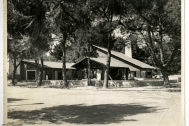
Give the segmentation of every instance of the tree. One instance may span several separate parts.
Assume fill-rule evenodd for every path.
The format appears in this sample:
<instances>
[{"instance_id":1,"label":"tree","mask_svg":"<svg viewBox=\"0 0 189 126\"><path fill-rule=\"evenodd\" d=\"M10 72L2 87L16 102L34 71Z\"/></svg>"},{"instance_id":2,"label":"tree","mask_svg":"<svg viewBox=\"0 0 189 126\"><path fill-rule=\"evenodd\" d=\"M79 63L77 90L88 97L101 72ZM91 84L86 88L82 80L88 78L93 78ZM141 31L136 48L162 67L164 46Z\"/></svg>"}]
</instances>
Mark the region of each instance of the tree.
<instances>
[{"instance_id":1,"label":"tree","mask_svg":"<svg viewBox=\"0 0 189 126\"><path fill-rule=\"evenodd\" d=\"M66 87L68 86L66 78L66 63L65 65L66 57L66 47L67 41L70 41L73 37L74 39L74 34L76 30L81 29L88 30L88 29L90 26L91 17L90 4L91 4L89 0L83 1L75 0L71 1L67 0L57 0L54 8L52 12L53 17L52 20L53 23L52 28L55 30L53 31L60 39L60 43L61 47L59 49L61 48L62 50L62 64L63 62L62 69L63 83L64 87Z\"/></svg>"},{"instance_id":2,"label":"tree","mask_svg":"<svg viewBox=\"0 0 189 126\"><path fill-rule=\"evenodd\" d=\"M75 22L77 23L79 22L76 15L76 17L72 16L76 13L72 13L70 12L74 12L74 8L77 1L71 1L71 2L64 0L66 1L61 0L57 0L51 12L50 11L50 16L52 20L51 19L52 24L51 27L53 30L51 31L59 37L60 45L59 49L62 49L62 53L61 57L62 63L62 72L63 82L63 86L67 88L68 86L67 80L66 77L66 45L67 41L71 36L72 32L73 33L75 26ZM58 52L57 50L55 53Z\"/></svg>"},{"instance_id":3,"label":"tree","mask_svg":"<svg viewBox=\"0 0 189 126\"><path fill-rule=\"evenodd\" d=\"M104 70L104 81L103 88L108 88L108 81L110 68L111 56L111 51L113 48L115 41L116 43L116 38L114 33L113 32L119 25L120 19L119 17L122 12L122 6L120 1L114 0L101 0L96 2L97 6L96 7L96 15L99 17L95 20L99 20L98 21L95 28L100 37L97 37L101 39L101 40L99 44L100 46L107 47L107 57L106 66Z\"/></svg>"},{"instance_id":4,"label":"tree","mask_svg":"<svg viewBox=\"0 0 189 126\"><path fill-rule=\"evenodd\" d=\"M84 57L87 57L87 73L86 71L88 82L88 86L91 86L91 70L90 57L96 57L98 56L97 52L93 49L92 44L96 42L94 38L93 32L94 30L90 27L89 23L88 25L84 27L79 29L75 32L75 36L74 37L75 43L73 43L72 47L74 51L74 53L77 59L80 59Z\"/></svg>"},{"instance_id":5,"label":"tree","mask_svg":"<svg viewBox=\"0 0 189 126\"><path fill-rule=\"evenodd\" d=\"M12 84L14 85L16 84L15 79L16 72L18 67L24 58L26 58L26 52L28 49L27 43L27 39L24 35L22 38L15 39L14 37L14 41L9 35L8 40L8 47L7 52L8 50L8 55L11 61L12 61L13 67L12 80Z\"/></svg>"},{"instance_id":6,"label":"tree","mask_svg":"<svg viewBox=\"0 0 189 126\"><path fill-rule=\"evenodd\" d=\"M158 68L159 68L163 76L164 82L164 84L166 87L170 85L168 75L170 74L169 72L174 62L178 62L180 61L179 50L181 47L181 1L177 0L133 0L135 1L130 1L131 4L135 10L137 16L135 16L135 22L134 26L137 33L140 33L136 36L138 36L140 42L144 43L144 44L147 48L152 58L154 65Z\"/></svg>"},{"instance_id":7,"label":"tree","mask_svg":"<svg viewBox=\"0 0 189 126\"><path fill-rule=\"evenodd\" d=\"M13 70L12 83L14 85L16 84L15 79L15 75L18 67L23 59L26 58L26 52L29 47L28 46L28 41L27 43L28 38L24 33L23 24L24 24L28 21L29 17L24 15L17 10L12 0L8 0L7 24L7 32L8 30L7 43L8 41L7 47L8 55L13 64L14 68Z\"/></svg>"},{"instance_id":8,"label":"tree","mask_svg":"<svg viewBox=\"0 0 189 126\"><path fill-rule=\"evenodd\" d=\"M50 36L38 35L37 37L33 38L29 37L31 38L27 41L30 43L30 47L27 51L27 54L28 58L34 59L37 69L38 73L38 76L36 80L38 86L41 86L43 77L43 73L44 59L43 57L45 52L47 52L49 49L49 45L50 47L49 42Z\"/></svg>"},{"instance_id":9,"label":"tree","mask_svg":"<svg viewBox=\"0 0 189 126\"><path fill-rule=\"evenodd\" d=\"M58 61L61 61L62 59L62 55L63 51L62 46L61 44L56 44L52 50L50 51L50 55L54 57L56 57L54 58ZM66 62L75 62L73 61L77 60L77 58L74 53L75 49L74 51L71 46L73 45L70 46L66 46Z\"/></svg>"},{"instance_id":10,"label":"tree","mask_svg":"<svg viewBox=\"0 0 189 126\"><path fill-rule=\"evenodd\" d=\"M81 59L88 56L88 46L87 43L86 43L82 41L78 41L74 40L75 41L70 44L72 45L66 45L66 62L76 62ZM62 56L62 48L61 44L56 44L53 49L52 49L50 53L51 55L52 56L56 58L56 60L61 60ZM97 57L98 55L95 50L91 50L91 51L89 55L91 57Z\"/></svg>"},{"instance_id":11,"label":"tree","mask_svg":"<svg viewBox=\"0 0 189 126\"><path fill-rule=\"evenodd\" d=\"M39 53L36 53L37 55L32 55L35 61L39 57L41 57L41 61L43 62L42 56L44 54L40 52L42 52L48 49L48 46L46 46L49 41L48 42L49 36L48 23L46 19L46 13L48 9L48 7L45 0L37 0L39 1L31 0L20 1L18 0L9 0L8 9L8 18L9 18L8 23L8 33L12 35L17 36L21 34L28 37L29 38L30 46L29 54L35 54L37 48ZM41 72L43 71L43 64L41 68L39 68L39 81L38 85L41 85L42 80L42 76ZM38 62L36 62L37 67L38 66L39 66ZM35 51L33 52L31 53L31 51ZM45 49L43 48L44 46L45 48ZM40 56L38 55L40 54L41 54Z\"/></svg>"}]
</instances>

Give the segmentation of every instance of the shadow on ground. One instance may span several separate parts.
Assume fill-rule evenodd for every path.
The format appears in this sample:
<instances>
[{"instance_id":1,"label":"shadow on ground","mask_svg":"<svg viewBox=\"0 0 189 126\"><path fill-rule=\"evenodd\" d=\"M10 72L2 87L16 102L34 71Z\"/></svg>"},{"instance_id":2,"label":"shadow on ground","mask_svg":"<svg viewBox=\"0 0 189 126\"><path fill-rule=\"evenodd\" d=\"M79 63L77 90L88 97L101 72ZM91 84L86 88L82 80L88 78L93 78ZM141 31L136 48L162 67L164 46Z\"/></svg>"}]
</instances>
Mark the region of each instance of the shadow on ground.
<instances>
[{"instance_id":1,"label":"shadow on ground","mask_svg":"<svg viewBox=\"0 0 189 126\"><path fill-rule=\"evenodd\" d=\"M155 112L159 109L153 107L149 107L141 105L135 104L106 104L100 105L86 106L82 104L77 104L79 105L62 105L48 108L44 108L40 110L26 111L16 111L8 112L8 118L11 119L19 119L20 124L21 123L30 124L34 124L38 122L44 123L43 122L56 124L60 124L64 122L68 123L87 124L102 124L119 123L123 121L138 121L134 119L126 119L123 117L128 117L134 115L145 113L150 113Z\"/></svg>"},{"instance_id":2,"label":"shadow on ground","mask_svg":"<svg viewBox=\"0 0 189 126\"><path fill-rule=\"evenodd\" d=\"M26 99L21 99L11 98L7 98L7 102L10 103L12 103L17 101L28 100Z\"/></svg>"},{"instance_id":3,"label":"shadow on ground","mask_svg":"<svg viewBox=\"0 0 189 126\"><path fill-rule=\"evenodd\" d=\"M17 106L30 105L34 105L45 104L43 103L34 103L30 104L25 104L13 105L7 105L10 106Z\"/></svg>"}]
</instances>

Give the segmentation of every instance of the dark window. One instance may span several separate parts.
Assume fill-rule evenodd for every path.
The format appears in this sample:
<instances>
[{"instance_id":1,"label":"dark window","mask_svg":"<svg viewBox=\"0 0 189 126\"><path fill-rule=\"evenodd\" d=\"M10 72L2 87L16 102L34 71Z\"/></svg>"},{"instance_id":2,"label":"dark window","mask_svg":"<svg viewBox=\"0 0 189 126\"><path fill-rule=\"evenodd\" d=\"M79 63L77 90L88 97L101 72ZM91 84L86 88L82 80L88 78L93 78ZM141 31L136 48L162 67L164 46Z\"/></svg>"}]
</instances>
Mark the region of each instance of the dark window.
<instances>
[{"instance_id":1,"label":"dark window","mask_svg":"<svg viewBox=\"0 0 189 126\"><path fill-rule=\"evenodd\" d=\"M35 80L35 71L27 71L27 80Z\"/></svg>"},{"instance_id":2,"label":"dark window","mask_svg":"<svg viewBox=\"0 0 189 126\"><path fill-rule=\"evenodd\" d=\"M147 75L151 75L151 72L147 72Z\"/></svg>"},{"instance_id":3,"label":"dark window","mask_svg":"<svg viewBox=\"0 0 189 126\"><path fill-rule=\"evenodd\" d=\"M58 72L58 80L62 80L62 72Z\"/></svg>"},{"instance_id":4,"label":"dark window","mask_svg":"<svg viewBox=\"0 0 189 126\"><path fill-rule=\"evenodd\" d=\"M136 77L136 71L132 72L134 73L134 77Z\"/></svg>"}]
</instances>

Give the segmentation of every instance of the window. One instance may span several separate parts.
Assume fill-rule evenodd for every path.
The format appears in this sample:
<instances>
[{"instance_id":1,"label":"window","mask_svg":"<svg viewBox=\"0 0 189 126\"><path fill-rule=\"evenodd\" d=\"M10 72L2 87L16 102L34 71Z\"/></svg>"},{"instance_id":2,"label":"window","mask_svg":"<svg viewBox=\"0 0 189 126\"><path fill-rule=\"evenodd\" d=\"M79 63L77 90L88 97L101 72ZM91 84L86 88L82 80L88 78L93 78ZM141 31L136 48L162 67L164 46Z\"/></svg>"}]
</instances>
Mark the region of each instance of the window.
<instances>
[{"instance_id":1,"label":"window","mask_svg":"<svg viewBox=\"0 0 189 126\"><path fill-rule=\"evenodd\" d=\"M26 73L26 79L29 80L35 80L36 78L35 79L36 73L36 71L34 70L27 70Z\"/></svg>"},{"instance_id":2,"label":"window","mask_svg":"<svg viewBox=\"0 0 189 126\"><path fill-rule=\"evenodd\" d=\"M146 75L151 75L151 72L147 72Z\"/></svg>"}]
</instances>

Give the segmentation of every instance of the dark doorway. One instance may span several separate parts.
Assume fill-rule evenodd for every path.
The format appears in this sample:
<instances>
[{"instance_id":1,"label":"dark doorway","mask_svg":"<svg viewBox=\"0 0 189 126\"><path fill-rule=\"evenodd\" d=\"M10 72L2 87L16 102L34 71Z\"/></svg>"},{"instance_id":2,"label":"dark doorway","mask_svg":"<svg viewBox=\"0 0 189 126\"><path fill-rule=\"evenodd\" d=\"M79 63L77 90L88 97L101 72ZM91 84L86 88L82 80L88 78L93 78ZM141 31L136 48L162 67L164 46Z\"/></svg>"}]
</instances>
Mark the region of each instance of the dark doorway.
<instances>
[{"instance_id":1,"label":"dark doorway","mask_svg":"<svg viewBox=\"0 0 189 126\"><path fill-rule=\"evenodd\" d=\"M27 80L35 80L35 71L27 71Z\"/></svg>"},{"instance_id":2,"label":"dark doorway","mask_svg":"<svg viewBox=\"0 0 189 126\"><path fill-rule=\"evenodd\" d=\"M52 72L48 72L46 75L46 80L52 80Z\"/></svg>"},{"instance_id":3,"label":"dark doorway","mask_svg":"<svg viewBox=\"0 0 189 126\"><path fill-rule=\"evenodd\" d=\"M62 80L62 72L58 72L58 80Z\"/></svg>"},{"instance_id":4,"label":"dark doorway","mask_svg":"<svg viewBox=\"0 0 189 126\"><path fill-rule=\"evenodd\" d=\"M109 73L112 79L115 80L121 80L122 78L122 70L119 68L110 68L110 73Z\"/></svg>"}]
</instances>

